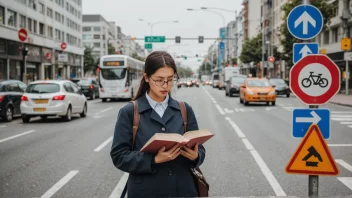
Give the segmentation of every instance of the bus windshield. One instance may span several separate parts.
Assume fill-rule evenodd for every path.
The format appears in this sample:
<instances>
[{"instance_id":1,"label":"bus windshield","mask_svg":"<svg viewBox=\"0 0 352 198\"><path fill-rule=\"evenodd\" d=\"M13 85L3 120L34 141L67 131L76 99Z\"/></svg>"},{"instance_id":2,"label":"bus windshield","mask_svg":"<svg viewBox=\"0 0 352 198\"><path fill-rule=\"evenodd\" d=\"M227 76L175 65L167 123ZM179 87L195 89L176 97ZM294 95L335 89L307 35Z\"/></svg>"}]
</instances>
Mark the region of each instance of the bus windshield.
<instances>
[{"instance_id":1,"label":"bus windshield","mask_svg":"<svg viewBox=\"0 0 352 198\"><path fill-rule=\"evenodd\" d=\"M127 69L125 68L104 68L102 69L101 70L102 78L106 80L117 80L124 79L126 75Z\"/></svg>"}]
</instances>

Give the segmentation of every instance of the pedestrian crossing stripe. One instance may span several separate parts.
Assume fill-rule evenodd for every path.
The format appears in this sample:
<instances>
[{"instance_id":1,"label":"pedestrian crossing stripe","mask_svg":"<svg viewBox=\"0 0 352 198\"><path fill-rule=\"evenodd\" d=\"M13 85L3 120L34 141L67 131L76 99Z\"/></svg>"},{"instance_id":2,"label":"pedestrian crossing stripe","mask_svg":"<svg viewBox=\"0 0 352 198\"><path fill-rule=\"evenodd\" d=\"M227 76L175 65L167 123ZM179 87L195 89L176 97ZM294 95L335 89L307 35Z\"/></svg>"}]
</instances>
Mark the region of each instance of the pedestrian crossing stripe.
<instances>
[{"instance_id":1,"label":"pedestrian crossing stripe","mask_svg":"<svg viewBox=\"0 0 352 198\"><path fill-rule=\"evenodd\" d=\"M299 146L294 154L291 158L285 170L289 174L295 174L318 175L329 175L333 176L339 174L339 171L337 167L334 159L325 140L324 139L319 128L317 124L313 124L309 127L308 131L301 142Z\"/></svg>"}]
</instances>

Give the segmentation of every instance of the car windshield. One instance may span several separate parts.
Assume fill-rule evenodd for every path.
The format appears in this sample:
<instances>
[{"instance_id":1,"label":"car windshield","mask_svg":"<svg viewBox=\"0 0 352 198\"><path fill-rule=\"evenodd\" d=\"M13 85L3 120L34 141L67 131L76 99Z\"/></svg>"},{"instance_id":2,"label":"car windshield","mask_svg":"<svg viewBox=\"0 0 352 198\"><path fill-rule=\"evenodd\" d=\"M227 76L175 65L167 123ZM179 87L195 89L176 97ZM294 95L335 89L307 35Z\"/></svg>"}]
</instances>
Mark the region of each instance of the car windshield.
<instances>
[{"instance_id":1,"label":"car windshield","mask_svg":"<svg viewBox=\"0 0 352 198\"><path fill-rule=\"evenodd\" d=\"M285 81L281 79L270 79L270 83L274 85L286 85Z\"/></svg>"},{"instance_id":2,"label":"car windshield","mask_svg":"<svg viewBox=\"0 0 352 198\"><path fill-rule=\"evenodd\" d=\"M116 68L112 69L101 69L102 78L106 79L107 80L116 80L123 79L125 78L127 69L125 68Z\"/></svg>"},{"instance_id":3,"label":"car windshield","mask_svg":"<svg viewBox=\"0 0 352 198\"><path fill-rule=\"evenodd\" d=\"M269 81L265 80L249 80L247 83L249 87L270 87L270 85Z\"/></svg>"},{"instance_id":4,"label":"car windshield","mask_svg":"<svg viewBox=\"0 0 352 198\"><path fill-rule=\"evenodd\" d=\"M91 85L92 83L92 81L88 79L83 79L81 80L80 80L75 84L80 85L84 85L82 86L87 85Z\"/></svg>"},{"instance_id":5,"label":"car windshield","mask_svg":"<svg viewBox=\"0 0 352 198\"><path fill-rule=\"evenodd\" d=\"M237 77L236 78L232 78L232 84L243 84L245 80L245 78Z\"/></svg>"},{"instance_id":6,"label":"car windshield","mask_svg":"<svg viewBox=\"0 0 352 198\"><path fill-rule=\"evenodd\" d=\"M219 80L219 75L217 74L213 76L213 80Z\"/></svg>"},{"instance_id":7,"label":"car windshield","mask_svg":"<svg viewBox=\"0 0 352 198\"><path fill-rule=\"evenodd\" d=\"M33 84L29 85L26 91L28 93L37 93L41 94L46 93L55 93L60 91L60 86L57 84L49 83L45 83L43 84Z\"/></svg>"}]
</instances>

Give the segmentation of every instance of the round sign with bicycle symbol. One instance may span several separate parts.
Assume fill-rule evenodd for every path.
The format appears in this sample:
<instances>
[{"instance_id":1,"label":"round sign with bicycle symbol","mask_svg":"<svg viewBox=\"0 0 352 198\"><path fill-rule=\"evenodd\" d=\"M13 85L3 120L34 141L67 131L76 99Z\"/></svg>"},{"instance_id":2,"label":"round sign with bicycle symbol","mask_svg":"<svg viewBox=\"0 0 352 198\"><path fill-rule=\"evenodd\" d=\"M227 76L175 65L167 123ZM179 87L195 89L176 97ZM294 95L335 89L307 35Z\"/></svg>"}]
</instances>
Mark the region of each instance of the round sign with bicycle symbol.
<instances>
[{"instance_id":1,"label":"round sign with bicycle symbol","mask_svg":"<svg viewBox=\"0 0 352 198\"><path fill-rule=\"evenodd\" d=\"M330 100L340 89L340 70L336 65L330 58L325 55L316 54L314 55L309 55L303 58L292 67L290 73L290 87L292 92L303 102L309 105L319 105L324 104Z\"/></svg>"}]
</instances>

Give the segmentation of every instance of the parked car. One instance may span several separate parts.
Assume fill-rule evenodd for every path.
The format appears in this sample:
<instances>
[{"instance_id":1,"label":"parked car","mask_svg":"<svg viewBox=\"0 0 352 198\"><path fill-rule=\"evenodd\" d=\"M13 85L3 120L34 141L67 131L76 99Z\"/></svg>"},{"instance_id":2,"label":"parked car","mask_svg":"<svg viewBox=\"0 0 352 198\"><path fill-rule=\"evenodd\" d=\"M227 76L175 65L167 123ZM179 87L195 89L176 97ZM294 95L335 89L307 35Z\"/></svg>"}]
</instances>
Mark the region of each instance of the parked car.
<instances>
[{"instance_id":1,"label":"parked car","mask_svg":"<svg viewBox=\"0 0 352 198\"><path fill-rule=\"evenodd\" d=\"M85 96L90 98L92 100L96 98L99 98L99 85L97 81L95 79L91 78L85 78L79 79L75 78L70 80L75 83L80 89Z\"/></svg>"},{"instance_id":2,"label":"parked car","mask_svg":"<svg viewBox=\"0 0 352 198\"><path fill-rule=\"evenodd\" d=\"M20 116L21 114L20 108L21 98L23 94L23 93L27 87L27 85L20 81L16 80L6 80L4 81L0 81L0 117L4 120L8 122L12 121L14 116Z\"/></svg>"},{"instance_id":3,"label":"parked car","mask_svg":"<svg viewBox=\"0 0 352 198\"><path fill-rule=\"evenodd\" d=\"M276 78L271 78L270 81L271 84L274 85L275 85L276 94L279 95L286 95L287 98L291 97L290 96L290 89L286 82L282 79Z\"/></svg>"},{"instance_id":4,"label":"parked car","mask_svg":"<svg viewBox=\"0 0 352 198\"><path fill-rule=\"evenodd\" d=\"M247 78L245 82L241 87L240 92L240 103L244 103L244 105L248 105L250 101L251 102L266 102L268 106L269 105L271 101L272 106L276 104L276 96L275 85L271 85L268 79L264 78Z\"/></svg>"},{"instance_id":5,"label":"parked car","mask_svg":"<svg viewBox=\"0 0 352 198\"><path fill-rule=\"evenodd\" d=\"M246 76L242 76L242 75L240 76L234 76L230 77L230 79L226 82L225 89L225 95L228 96L232 97L233 94L239 94L240 92L240 88L243 83L244 85L245 79L246 81Z\"/></svg>"},{"instance_id":6,"label":"parked car","mask_svg":"<svg viewBox=\"0 0 352 198\"><path fill-rule=\"evenodd\" d=\"M21 98L21 106L20 104L22 119L24 123L28 123L31 117L39 116L43 119L45 119L49 116L61 116L64 121L70 121L72 118L72 114L80 114L81 117L86 117L87 113L87 100L77 85L67 80L51 80L47 81L36 81L29 84L25 92Z\"/></svg>"}]
</instances>

